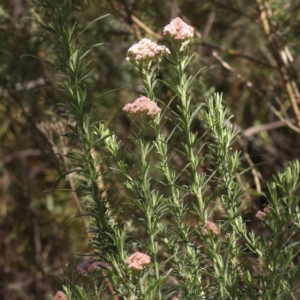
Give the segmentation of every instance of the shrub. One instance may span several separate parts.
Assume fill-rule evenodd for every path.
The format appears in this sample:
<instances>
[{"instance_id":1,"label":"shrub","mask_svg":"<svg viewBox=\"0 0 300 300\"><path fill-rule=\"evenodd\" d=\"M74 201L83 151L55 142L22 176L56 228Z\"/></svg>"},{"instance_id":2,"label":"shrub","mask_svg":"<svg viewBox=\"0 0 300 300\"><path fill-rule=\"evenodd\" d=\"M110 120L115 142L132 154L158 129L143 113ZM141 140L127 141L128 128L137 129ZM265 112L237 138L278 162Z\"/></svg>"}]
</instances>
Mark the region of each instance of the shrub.
<instances>
[{"instance_id":1,"label":"shrub","mask_svg":"<svg viewBox=\"0 0 300 300\"><path fill-rule=\"evenodd\" d=\"M74 149L67 153L66 157L73 161L74 167L64 175L75 173L79 175L79 188L86 211L92 220L88 229L93 257L75 269L70 266L66 268L61 291L57 292L55 299L154 299L287 299L295 297L294 293L300 273L298 262L300 217L298 192L300 167L297 161L293 162L268 185L267 204L264 211L254 212L261 223L261 234L253 231L247 214L246 198L251 196L246 189L242 153L234 148L240 135L232 124L221 95L216 93L201 104L192 94L201 70L195 74L189 75L189 68L196 56L189 54L189 47L194 33L193 28L178 18L165 27L164 32L169 41L169 48L145 39L130 48L126 59L133 64L143 80L143 95L123 109L132 124L132 132L127 141L121 141L95 113L92 99L87 89L88 77L94 72L91 63L85 60L92 49L100 44L87 47L79 44L78 38L84 31L78 34L76 26L69 26L67 22L72 12L72 4L68 1L46 0L43 5L49 16L49 23L41 26L51 34L55 42L56 56L51 63L63 75L58 81L58 88L65 100L59 104L69 120L69 131L63 135L73 141ZM103 165L108 166L107 172L120 174L127 197L112 200L102 184ZM172 95L167 103L159 99L158 89L168 89ZM170 74L159 77L165 70L171 70ZM94 21L100 21L104 16Z\"/></svg>"}]
</instances>

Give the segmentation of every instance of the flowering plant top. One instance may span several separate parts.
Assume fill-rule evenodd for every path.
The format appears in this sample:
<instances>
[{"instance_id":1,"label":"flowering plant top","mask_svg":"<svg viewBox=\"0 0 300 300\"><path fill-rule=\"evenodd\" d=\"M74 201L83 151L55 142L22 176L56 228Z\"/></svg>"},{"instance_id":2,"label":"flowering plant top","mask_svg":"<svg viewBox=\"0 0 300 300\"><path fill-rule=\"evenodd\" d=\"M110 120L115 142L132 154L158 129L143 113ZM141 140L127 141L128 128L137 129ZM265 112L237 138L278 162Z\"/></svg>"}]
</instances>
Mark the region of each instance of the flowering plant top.
<instances>
[{"instance_id":1,"label":"flowering plant top","mask_svg":"<svg viewBox=\"0 0 300 300\"><path fill-rule=\"evenodd\" d=\"M176 40L185 40L193 37L194 33L194 28L190 26L183 21L178 17L174 19L173 19L169 25L165 26L163 31L164 35L170 36Z\"/></svg>"},{"instance_id":2,"label":"flowering plant top","mask_svg":"<svg viewBox=\"0 0 300 300\"><path fill-rule=\"evenodd\" d=\"M169 49L167 47L158 45L154 42L146 38L143 38L139 43L135 44L128 49L126 60L129 61L135 60L140 61L147 61L155 59L153 58L158 58L164 55L167 55L171 53Z\"/></svg>"},{"instance_id":3,"label":"flowering plant top","mask_svg":"<svg viewBox=\"0 0 300 300\"><path fill-rule=\"evenodd\" d=\"M207 221L204 225L202 229L204 235L212 234L213 235L217 235L219 234L219 230L217 225L213 222L209 221Z\"/></svg>"},{"instance_id":4,"label":"flowering plant top","mask_svg":"<svg viewBox=\"0 0 300 300\"><path fill-rule=\"evenodd\" d=\"M144 96L142 96L134 101L133 103L126 104L123 109L124 112L136 114L146 113L151 116L154 116L158 114L161 110L154 101L152 101L148 98Z\"/></svg>"},{"instance_id":5,"label":"flowering plant top","mask_svg":"<svg viewBox=\"0 0 300 300\"><path fill-rule=\"evenodd\" d=\"M140 252L136 252L126 259L125 263L128 264L128 268L131 269L139 271L142 271L144 266L147 265L151 263L151 257L146 254Z\"/></svg>"},{"instance_id":6,"label":"flowering plant top","mask_svg":"<svg viewBox=\"0 0 300 300\"><path fill-rule=\"evenodd\" d=\"M58 291L55 296L54 299L55 300L68 300L67 296L64 292L60 291Z\"/></svg>"}]
</instances>

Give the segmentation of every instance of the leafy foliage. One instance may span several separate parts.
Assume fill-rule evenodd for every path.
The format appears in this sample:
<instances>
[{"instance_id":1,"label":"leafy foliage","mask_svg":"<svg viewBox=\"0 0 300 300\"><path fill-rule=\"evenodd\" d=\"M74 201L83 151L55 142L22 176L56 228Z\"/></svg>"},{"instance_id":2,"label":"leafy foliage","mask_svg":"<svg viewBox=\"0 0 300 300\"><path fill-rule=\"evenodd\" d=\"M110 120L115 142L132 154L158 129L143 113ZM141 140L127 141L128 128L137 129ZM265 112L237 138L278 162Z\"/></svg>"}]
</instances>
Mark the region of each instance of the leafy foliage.
<instances>
[{"instance_id":1,"label":"leafy foliage","mask_svg":"<svg viewBox=\"0 0 300 300\"><path fill-rule=\"evenodd\" d=\"M194 1L178 1L178 5L153 1L85 1L49 0L23 4L4 1L0 9L0 38L1 126L0 130L2 165L1 229L4 253L1 263L1 297L9 299L38 299L54 294L52 281L66 261L73 261L76 253L94 254L99 260L98 271L85 277L76 274L76 262L65 270L61 283L70 299L124 298L167 299L177 296L184 299L208 298L237 299L251 298L280 299L297 298L299 233L299 165L297 161L287 162L298 158L299 111L297 101L297 39L298 1L215 1L199 4ZM140 79L124 59L126 51L133 43L145 36L166 45L176 54L154 64L139 67ZM184 51L162 37L162 28L177 14L196 29L196 38L185 45ZM123 105L142 93L157 103L164 111L154 118L130 118L120 111ZM140 273L133 273L125 263L127 257L136 250L149 253L153 262ZM224 92L227 110L215 90ZM272 180L271 176L287 165L286 169ZM53 194L42 192L54 188L58 191ZM236 117L228 118L229 109ZM130 84L132 89L119 87ZM108 12L112 15L101 20ZM207 223L214 221L217 227Z\"/></svg>"}]
</instances>

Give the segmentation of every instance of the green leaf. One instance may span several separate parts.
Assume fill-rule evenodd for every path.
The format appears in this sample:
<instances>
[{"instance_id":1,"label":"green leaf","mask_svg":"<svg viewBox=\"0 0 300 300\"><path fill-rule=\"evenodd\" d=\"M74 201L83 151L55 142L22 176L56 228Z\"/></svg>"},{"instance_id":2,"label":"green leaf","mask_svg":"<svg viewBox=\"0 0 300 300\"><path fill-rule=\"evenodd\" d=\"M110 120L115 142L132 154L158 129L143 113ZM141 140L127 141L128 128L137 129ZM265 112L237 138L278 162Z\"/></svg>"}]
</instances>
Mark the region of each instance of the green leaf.
<instances>
[{"instance_id":1,"label":"green leaf","mask_svg":"<svg viewBox=\"0 0 300 300\"><path fill-rule=\"evenodd\" d=\"M91 102L92 102L98 99L114 92L118 91L127 87L131 87L127 85L126 85L124 86L123 86L119 88L117 88L115 89L100 95L92 99Z\"/></svg>"},{"instance_id":2,"label":"green leaf","mask_svg":"<svg viewBox=\"0 0 300 300\"><path fill-rule=\"evenodd\" d=\"M79 33L75 39L75 41L77 40L80 35L86 31L86 29L94 23L110 15L108 14L101 16L97 18L92 21Z\"/></svg>"}]
</instances>

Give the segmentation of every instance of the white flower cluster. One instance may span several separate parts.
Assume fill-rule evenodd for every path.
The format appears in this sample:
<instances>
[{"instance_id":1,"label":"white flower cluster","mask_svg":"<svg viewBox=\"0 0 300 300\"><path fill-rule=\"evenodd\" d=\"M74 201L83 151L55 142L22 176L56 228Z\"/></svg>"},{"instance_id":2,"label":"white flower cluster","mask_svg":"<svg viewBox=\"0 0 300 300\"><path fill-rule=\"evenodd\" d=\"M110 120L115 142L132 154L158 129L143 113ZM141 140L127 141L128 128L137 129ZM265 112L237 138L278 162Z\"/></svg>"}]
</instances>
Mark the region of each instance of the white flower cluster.
<instances>
[{"instance_id":1,"label":"white flower cluster","mask_svg":"<svg viewBox=\"0 0 300 300\"><path fill-rule=\"evenodd\" d=\"M141 61L145 61L152 60L155 58L161 57L161 56L170 54L170 50L167 47L158 45L154 42L148 39L144 38L139 43L135 44L128 49L126 60L129 61L134 60Z\"/></svg>"},{"instance_id":2,"label":"white flower cluster","mask_svg":"<svg viewBox=\"0 0 300 300\"><path fill-rule=\"evenodd\" d=\"M183 21L179 18L174 18L169 25L165 26L163 31L164 35L170 36L176 40L185 40L193 37L194 33L194 28L190 26Z\"/></svg>"}]
</instances>

